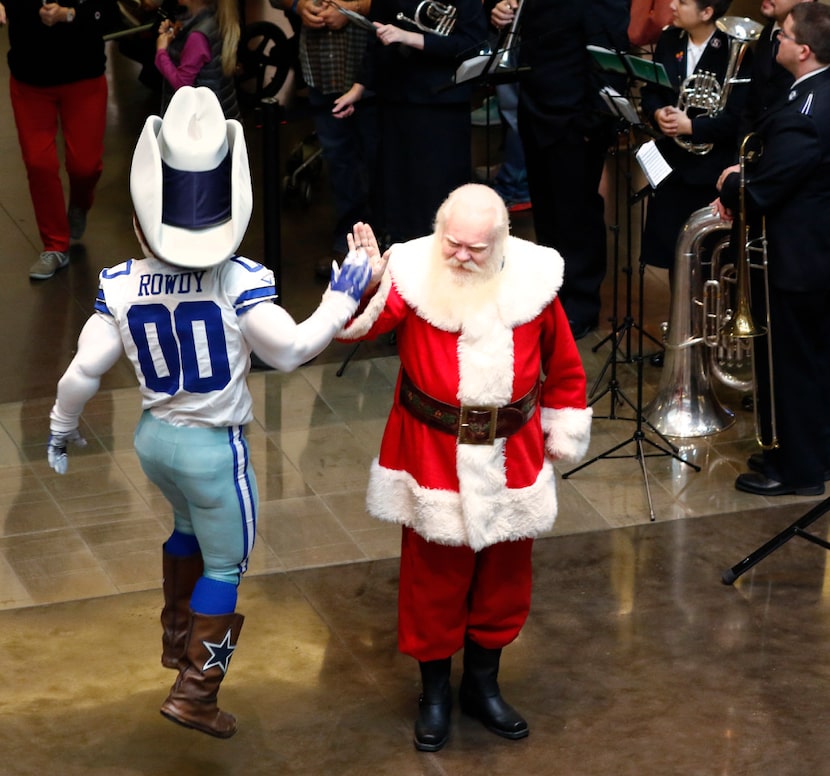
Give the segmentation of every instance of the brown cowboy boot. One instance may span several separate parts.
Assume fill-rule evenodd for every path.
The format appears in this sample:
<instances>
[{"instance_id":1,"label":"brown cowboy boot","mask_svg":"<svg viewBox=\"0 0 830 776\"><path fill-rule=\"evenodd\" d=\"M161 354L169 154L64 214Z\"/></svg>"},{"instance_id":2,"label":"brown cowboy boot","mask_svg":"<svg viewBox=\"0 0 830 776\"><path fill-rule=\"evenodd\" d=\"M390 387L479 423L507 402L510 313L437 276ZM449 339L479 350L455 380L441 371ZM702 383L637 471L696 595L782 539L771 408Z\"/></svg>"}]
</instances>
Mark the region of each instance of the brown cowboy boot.
<instances>
[{"instance_id":1,"label":"brown cowboy boot","mask_svg":"<svg viewBox=\"0 0 830 776\"><path fill-rule=\"evenodd\" d=\"M217 708L217 695L219 686L224 678L245 617L236 613L212 616L191 612L186 647L178 676L161 708L162 715L184 726L221 738L230 738L237 731L237 722L233 715Z\"/></svg>"},{"instance_id":2,"label":"brown cowboy boot","mask_svg":"<svg viewBox=\"0 0 830 776\"><path fill-rule=\"evenodd\" d=\"M163 583L164 605L161 613L162 635L162 651L161 662L164 667L178 670L184 653L189 621L189 604L195 586L203 571L203 560L200 553L185 557L174 556L163 550Z\"/></svg>"}]
</instances>

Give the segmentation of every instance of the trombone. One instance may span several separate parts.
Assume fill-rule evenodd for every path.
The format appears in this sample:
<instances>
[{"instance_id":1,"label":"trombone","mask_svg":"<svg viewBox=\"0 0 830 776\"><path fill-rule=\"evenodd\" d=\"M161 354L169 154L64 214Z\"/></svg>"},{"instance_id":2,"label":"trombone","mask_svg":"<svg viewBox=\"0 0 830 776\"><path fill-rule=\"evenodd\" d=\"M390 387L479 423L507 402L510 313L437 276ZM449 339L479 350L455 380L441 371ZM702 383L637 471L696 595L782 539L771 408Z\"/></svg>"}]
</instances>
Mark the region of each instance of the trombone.
<instances>
[{"instance_id":1,"label":"trombone","mask_svg":"<svg viewBox=\"0 0 830 776\"><path fill-rule=\"evenodd\" d=\"M746 208L746 166L755 162L763 153L763 144L751 149L750 143L760 135L752 131L742 139L739 154L740 169L739 192L739 207L736 226L738 234L736 264L736 285L737 301L734 311L720 331L721 336L739 339L756 338L766 334L766 342L769 384L770 424L770 441L764 440L759 411L756 357L752 358L753 390L753 407L756 437L762 448L767 450L779 447L775 406L774 372L772 356L769 304L769 280L765 221L762 220L760 244L750 239ZM759 326L754 320L751 309L750 272L755 267L763 272L765 315L765 326ZM761 264L752 265L750 254L753 250L761 254Z\"/></svg>"}]
</instances>

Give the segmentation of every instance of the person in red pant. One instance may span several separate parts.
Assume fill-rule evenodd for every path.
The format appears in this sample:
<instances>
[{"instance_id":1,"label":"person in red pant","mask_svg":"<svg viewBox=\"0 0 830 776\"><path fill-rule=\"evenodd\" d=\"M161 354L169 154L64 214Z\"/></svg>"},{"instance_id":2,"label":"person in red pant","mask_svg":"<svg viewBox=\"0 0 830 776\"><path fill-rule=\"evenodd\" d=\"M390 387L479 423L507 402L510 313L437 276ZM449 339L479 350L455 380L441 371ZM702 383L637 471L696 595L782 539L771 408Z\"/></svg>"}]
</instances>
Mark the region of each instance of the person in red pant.
<instances>
[{"instance_id":1,"label":"person in red pant","mask_svg":"<svg viewBox=\"0 0 830 776\"><path fill-rule=\"evenodd\" d=\"M102 172L108 90L105 75L106 60L103 35L111 28L116 7L112 0L63 0L67 5L49 2L42 5L28 0L6 0L0 11L9 24L9 43L10 97L37 225L44 250L29 271L30 279L41 280L52 277L56 271L68 265L70 239L80 239L85 231L87 213L92 206L95 188ZM65 201L57 144L58 128L63 134L65 163L69 184L69 207Z\"/></svg>"},{"instance_id":2,"label":"person in red pant","mask_svg":"<svg viewBox=\"0 0 830 776\"><path fill-rule=\"evenodd\" d=\"M439 751L449 738L451 656L464 648L464 671L460 689L461 711L482 721L489 730L510 740L528 736L529 724L500 694L498 675L502 649L517 637L530 611L532 539L550 529L558 512L553 461L581 459L588 446L592 411L586 407L586 377L566 314L558 297L565 266L559 252L509 235L509 217L504 201L488 186L469 183L453 191L438 210L433 234L394 246L381 257L372 228L357 223L349 247L365 247L373 264L373 277L359 313L337 336L342 339L365 340L395 330L401 365L392 408L369 481L366 509L376 518L402 525L398 618L399 650L419 661L423 688L413 742L419 751Z\"/></svg>"}]
</instances>

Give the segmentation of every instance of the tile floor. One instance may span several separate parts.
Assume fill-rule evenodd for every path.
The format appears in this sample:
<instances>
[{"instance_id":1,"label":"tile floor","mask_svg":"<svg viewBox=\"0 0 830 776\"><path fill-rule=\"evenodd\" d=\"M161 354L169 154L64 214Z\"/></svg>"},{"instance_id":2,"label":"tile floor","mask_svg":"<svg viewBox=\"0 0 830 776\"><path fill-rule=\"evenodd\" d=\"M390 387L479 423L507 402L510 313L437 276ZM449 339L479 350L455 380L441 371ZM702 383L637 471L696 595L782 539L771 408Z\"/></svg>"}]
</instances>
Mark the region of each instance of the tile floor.
<instances>
[{"instance_id":1,"label":"tile floor","mask_svg":"<svg viewBox=\"0 0 830 776\"><path fill-rule=\"evenodd\" d=\"M597 383L591 457L621 449L560 481L560 516L551 537L538 541L535 604L527 629L505 655L502 687L530 718L533 735L518 744L499 740L468 719L458 718L450 745L435 756L416 754L409 741L417 687L416 667L394 649L397 530L369 520L362 505L369 463L376 453L398 364L392 345L363 346L341 375L336 374L349 349L338 345L289 376L257 371L250 378L256 409L249 435L261 493L260 533L239 603L248 617L240 649L221 697L242 722L238 737L222 743L168 724L155 712L172 677L158 666L159 549L170 528L168 509L138 467L130 439L140 406L128 365L116 365L82 418L89 447L72 451L69 474L58 477L46 464L44 446L55 383L71 357L78 331L90 311L99 269L133 254L126 181L133 141L155 98L135 82L135 65L112 52L110 123L105 170L85 240L73 246L71 265L52 280L34 284L25 276L39 246L7 101L0 103L0 364L0 647L6 676L0 699L0 756L9 774L206 774L422 774L525 773L572 776L664 773L780 776L827 771L827 581L825 551L793 541L730 588L719 584L720 572L803 513L816 499L762 499L737 492L731 484L754 446L751 419L735 393L719 391L738 418L733 428L712 437L684 441L678 453L701 471L660 452L638 461L633 412L604 393L613 359L625 398L636 399L636 377L626 337L613 353L607 323L579 344L590 380ZM283 305L299 319L311 312L322 290L312 279L315 258L325 251L326 196L323 181L310 208L283 211ZM665 276L646 273L644 330L655 337L669 302ZM260 198L243 250L262 257L263 212ZM257 187L262 128L254 114L245 119ZM308 126L290 122L283 127L282 153ZM644 397L653 396L661 371L644 366ZM613 310L615 276L624 290L625 274L611 272L604 295ZM516 234L531 235L530 215L514 218ZM646 426L646 439L664 445Z\"/></svg>"}]
</instances>

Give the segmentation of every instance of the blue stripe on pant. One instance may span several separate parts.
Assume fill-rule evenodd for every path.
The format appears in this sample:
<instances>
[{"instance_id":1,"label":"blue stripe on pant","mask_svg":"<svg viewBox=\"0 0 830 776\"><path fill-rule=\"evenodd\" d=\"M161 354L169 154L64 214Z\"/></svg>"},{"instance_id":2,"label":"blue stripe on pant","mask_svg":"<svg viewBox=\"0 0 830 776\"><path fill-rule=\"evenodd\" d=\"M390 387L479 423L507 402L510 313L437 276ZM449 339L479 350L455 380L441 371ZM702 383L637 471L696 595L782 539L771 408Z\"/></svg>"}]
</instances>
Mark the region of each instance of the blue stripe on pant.
<instances>
[{"instance_id":1,"label":"blue stripe on pant","mask_svg":"<svg viewBox=\"0 0 830 776\"><path fill-rule=\"evenodd\" d=\"M135 448L144 471L172 505L176 530L196 536L204 559L205 577L237 585L247 568L248 560L255 541L258 500L256 481L242 427L200 428L175 426L157 419L149 412L144 412L135 433Z\"/></svg>"}]
</instances>

